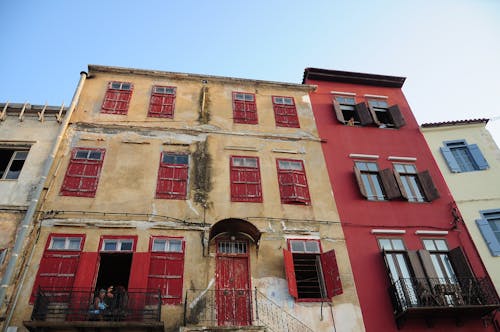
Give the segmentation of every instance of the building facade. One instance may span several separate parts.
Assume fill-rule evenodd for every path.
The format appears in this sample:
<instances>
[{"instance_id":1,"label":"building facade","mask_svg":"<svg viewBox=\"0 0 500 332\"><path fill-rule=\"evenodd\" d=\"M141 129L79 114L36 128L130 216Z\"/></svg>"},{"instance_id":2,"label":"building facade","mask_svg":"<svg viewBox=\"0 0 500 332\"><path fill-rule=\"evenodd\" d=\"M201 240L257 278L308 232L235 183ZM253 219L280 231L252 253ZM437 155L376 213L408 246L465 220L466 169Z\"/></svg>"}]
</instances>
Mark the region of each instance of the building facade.
<instances>
[{"instance_id":1,"label":"building facade","mask_svg":"<svg viewBox=\"0 0 500 332\"><path fill-rule=\"evenodd\" d=\"M458 207L497 291L500 291L500 150L486 128L487 119L454 121L439 123L430 123L422 124L422 131L442 173L456 201Z\"/></svg>"},{"instance_id":2,"label":"building facade","mask_svg":"<svg viewBox=\"0 0 500 332\"><path fill-rule=\"evenodd\" d=\"M311 68L306 68L303 83L316 85L317 89L310 93L313 110L323 147L329 175L343 228L365 325L367 331L425 330L440 331L494 331L492 315L499 306L498 297L491 283L443 177L430 151L401 89L406 78Z\"/></svg>"},{"instance_id":3,"label":"building facade","mask_svg":"<svg viewBox=\"0 0 500 332\"><path fill-rule=\"evenodd\" d=\"M92 64L46 183L33 245L33 258L10 325L21 330L101 329L174 331L211 329L216 326L281 331L363 331L364 327L342 229L329 182L322 177L327 171L309 97L314 86L232 78L98 66Z\"/></svg>"},{"instance_id":4,"label":"building facade","mask_svg":"<svg viewBox=\"0 0 500 332\"><path fill-rule=\"evenodd\" d=\"M62 105L61 107L13 103L0 103L0 272L2 299L0 306L0 325L6 318L7 312L15 300L13 292L19 284L19 270L16 266L21 266L26 263L23 253L25 246L24 235L31 228L31 224L25 221L26 214L32 202L37 200L37 186L41 185L40 180L44 164L59 133L62 119L68 109Z\"/></svg>"}]
</instances>

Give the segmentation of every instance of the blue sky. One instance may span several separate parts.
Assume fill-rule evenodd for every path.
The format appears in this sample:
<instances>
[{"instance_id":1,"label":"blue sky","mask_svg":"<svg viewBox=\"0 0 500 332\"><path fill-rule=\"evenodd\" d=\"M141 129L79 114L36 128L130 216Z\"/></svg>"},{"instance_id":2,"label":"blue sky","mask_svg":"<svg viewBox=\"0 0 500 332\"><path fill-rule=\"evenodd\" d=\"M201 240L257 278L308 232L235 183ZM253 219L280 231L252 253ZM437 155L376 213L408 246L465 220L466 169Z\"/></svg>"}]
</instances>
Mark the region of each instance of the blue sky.
<instances>
[{"instance_id":1,"label":"blue sky","mask_svg":"<svg viewBox=\"0 0 500 332\"><path fill-rule=\"evenodd\" d=\"M305 0L206 1L200 0L164 1L90 0L83 1L57 0L0 0L0 43L0 101L22 102L28 101L34 104L69 104L81 71L94 64L247 78L300 83L304 68L314 67L400 76L408 77L403 89L419 123L478 118L493 118L487 127L500 145L500 0L387 0L367 1Z\"/></svg>"}]
</instances>

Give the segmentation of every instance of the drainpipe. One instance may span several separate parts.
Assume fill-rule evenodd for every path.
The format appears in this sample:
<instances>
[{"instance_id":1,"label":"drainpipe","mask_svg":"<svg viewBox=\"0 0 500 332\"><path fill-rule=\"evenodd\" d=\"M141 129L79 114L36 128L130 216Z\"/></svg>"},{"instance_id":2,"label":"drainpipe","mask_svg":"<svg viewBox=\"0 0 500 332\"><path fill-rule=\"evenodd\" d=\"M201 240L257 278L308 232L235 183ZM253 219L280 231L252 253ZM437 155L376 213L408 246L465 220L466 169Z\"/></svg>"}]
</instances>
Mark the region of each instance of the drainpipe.
<instances>
[{"instance_id":1,"label":"drainpipe","mask_svg":"<svg viewBox=\"0 0 500 332\"><path fill-rule=\"evenodd\" d=\"M0 285L0 309L3 306L7 290L10 285L17 264L18 258L23 248L26 237L38 205L38 201L41 195L46 180L68 125L73 111L79 99L83 86L88 74L82 71L80 74L80 79L72 100L59 131L58 135L52 147L51 152L46 160L35 192L24 217L19 227L14 246L11 256ZM18 291L15 297L15 300L11 309L11 313L6 321L4 327L8 326L20 292ZM21 289L26 273L25 269L18 288ZM31 259L34 247L32 248L28 264Z\"/></svg>"}]
</instances>

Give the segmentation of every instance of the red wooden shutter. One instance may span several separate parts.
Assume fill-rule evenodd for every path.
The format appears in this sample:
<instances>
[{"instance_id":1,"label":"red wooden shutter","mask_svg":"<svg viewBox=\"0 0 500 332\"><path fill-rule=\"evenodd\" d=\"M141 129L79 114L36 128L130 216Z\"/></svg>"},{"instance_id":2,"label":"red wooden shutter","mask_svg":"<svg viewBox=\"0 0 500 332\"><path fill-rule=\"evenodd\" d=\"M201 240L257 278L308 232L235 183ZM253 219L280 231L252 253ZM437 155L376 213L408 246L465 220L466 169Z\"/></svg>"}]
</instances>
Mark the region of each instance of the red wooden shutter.
<instances>
[{"instance_id":1,"label":"red wooden shutter","mask_svg":"<svg viewBox=\"0 0 500 332\"><path fill-rule=\"evenodd\" d=\"M167 199L186 199L187 193L187 182L188 178L189 164L178 161L178 157L183 157L187 158L187 156L177 155L170 155L174 162L163 162L164 154L162 152L158 174L156 194L156 198Z\"/></svg>"},{"instance_id":2,"label":"red wooden shutter","mask_svg":"<svg viewBox=\"0 0 500 332\"><path fill-rule=\"evenodd\" d=\"M258 158L254 157L231 157L230 168L231 194L231 201L238 202L262 202L262 191ZM233 162L234 158L253 159L256 161L256 167L243 165L244 166L235 166Z\"/></svg>"},{"instance_id":3,"label":"red wooden shutter","mask_svg":"<svg viewBox=\"0 0 500 332\"><path fill-rule=\"evenodd\" d=\"M322 268L323 276L326 288L327 296L329 298L343 293L342 285L339 273L339 271L336 259L335 251L333 250L327 252L320 255L321 264Z\"/></svg>"},{"instance_id":4,"label":"red wooden shutter","mask_svg":"<svg viewBox=\"0 0 500 332\"><path fill-rule=\"evenodd\" d=\"M162 88L169 89L173 90L173 93L160 93L156 91L157 86L154 86L152 91L148 116L152 117L173 118L175 103L176 94L175 93L175 88L171 87L157 87Z\"/></svg>"},{"instance_id":5,"label":"red wooden shutter","mask_svg":"<svg viewBox=\"0 0 500 332\"><path fill-rule=\"evenodd\" d=\"M293 99L290 97L277 97L282 99L286 98L291 100L292 104L285 104L276 102L276 97L272 97L273 102L273 106L275 117L276 125L282 127L287 127L300 128L295 104L293 103Z\"/></svg>"},{"instance_id":6,"label":"red wooden shutter","mask_svg":"<svg viewBox=\"0 0 500 332\"><path fill-rule=\"evenodd\" d=\"M99 252L80 252L80 260L76 274L73 286L76 290L76 288L88 290L92 289L97 276L97 272L99 257Z\"/></svg>"},{"instance_id":7,"label":"red wooden shutter","mask_svg":"<svg viewBox=\"0 0 500 332\"><path fill-rule=\"evenodd\" d=\"M95 197L101 170L104 158L105 150L103 149L95 149L75 148L72 152L72 156L65 175L61 189L60 194L64 196ZM95 152L101 153L99 159L84 158L76 157L78 152L86 152L90 153Z\"/></svg>"},{"instance_id":8,"label":"red wooden shutter","mask_svg":"<svg viewBox=\"0 0 500 332\"><path fill-rule=\"evenodd\" d=\"M307 179L302 161L298 160L292 160L278 159L277 162L278 174L278 178L280 189L281 203L302 203L306 204L306 205L310 203L310 197L308 189ZM280 167L280 161L284 162L289 161L295 163L300 163L302 168L301 170L297 169L293 169L283 168Z\"/></svg>"},{"instance_id":9,"label":"red wooden shutter","mask_svg":"<svg viewBox=\"0 0 500 332\"><path fill-rule=\"evenodd\" d=\"M150 259L150 252L134 252L133 254L130 275L128 286L128 290L137 289L144 290L148 284L148 275L145 271L149 271Z\"/></svg>"},{"instance_id":10,"label":"red wooden shutter","mask_svg":"<svg viewBox=\"0 0 500 332\"><path fill-rule=\"evenodd\" d=\"M108 86L108 90L106 92L101 110L101 113L116 114L127 114L130 100L132 93L132 84L128 83L110 82ZM120 85L125 84L129 84L129 89L119 88L112 88L116 84Z\"/></svg>"},{"instance_id":11,"label":"red wooden shutter","mask_svg":"<svg viewBox=\"0 0 500 332\"><path fill-rule=\"evenodd\" d=\"M290 295L296 299L298 298L298 292L296 279L295 274L295 269L293 259L293 254L289 251L283 248L284 260L285 272L289 290Z\"/></svg>"},{"instance_id":12,"label":"red wooden shutter","mask_svg":"<svg viewBox=\"0 0 500 332\"><path fill-rule=\"evenodd\" d=\"M246 93L237 92L233 92L233 118L235 123L258 124L257 111L255 99L255 95Z\"/></svg>"},{"instance_id":13,"label":"red wooden shutter","mask_svg":"<svg viewBox=\"0 0 500 332\"><path fill-rule=\"evenodd\" d=\"M183 271L184 261L184 253L173 253L153 252L151 255L151 260L148 277L148 289L161 290L163 304L178 304L182 302Z\"/></svg>"}]
</instances>

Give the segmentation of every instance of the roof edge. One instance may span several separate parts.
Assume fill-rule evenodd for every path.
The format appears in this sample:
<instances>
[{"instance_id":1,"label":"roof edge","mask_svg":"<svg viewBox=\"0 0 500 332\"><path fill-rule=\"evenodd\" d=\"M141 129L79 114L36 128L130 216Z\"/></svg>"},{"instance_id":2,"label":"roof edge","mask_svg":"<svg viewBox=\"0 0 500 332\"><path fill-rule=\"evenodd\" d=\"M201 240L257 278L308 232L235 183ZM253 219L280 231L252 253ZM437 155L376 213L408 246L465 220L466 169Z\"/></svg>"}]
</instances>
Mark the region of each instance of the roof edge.
<instances>
[{"instance_id":1,"label":"roof edge","mask_svg":"<svg viewBox=\"0 0 500 332\"><path fill-rule=\"evenodd\" d=\"M481 118L477 119L473 119L459 120L440 122L429 123L425 123L421 124L421 127L424 128L440 127L449 126L465 125L474 124L479 124L484 123L485 125L489 122L489 118Z\"/></svg>"},{"instance_id":2,"label":"roof edge","mask_svg":"<svg viewBox=\"0 0 500 332\"><path fill-rule=\"evenodd\" d=\"M377 86L401 88L406 80L406 77L402 77L354 72L324 69L318 68L305 68L302 82L305 83L309 79L313 79L333 82L337 82L368 85Z\"/></svg>"}]
</instances>

